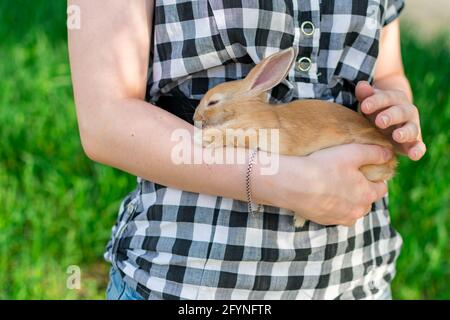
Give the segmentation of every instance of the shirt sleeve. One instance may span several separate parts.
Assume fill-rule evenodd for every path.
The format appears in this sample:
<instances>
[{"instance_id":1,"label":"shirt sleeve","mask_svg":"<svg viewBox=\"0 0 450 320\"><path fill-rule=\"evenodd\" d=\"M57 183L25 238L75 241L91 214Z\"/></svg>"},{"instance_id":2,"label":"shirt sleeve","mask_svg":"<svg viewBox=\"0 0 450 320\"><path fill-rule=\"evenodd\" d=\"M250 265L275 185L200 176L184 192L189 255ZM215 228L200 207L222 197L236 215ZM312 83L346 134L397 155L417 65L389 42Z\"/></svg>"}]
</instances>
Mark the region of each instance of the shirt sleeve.
<instances>
[{"instance_id":1,"label":"shirt sleeve","mask_svg":"<svg viewBox=\"0 0 450 320\"><path fill-rule=\"evenodd\" d=\"M384 17L383 26L385 26L393 21L397 18L398 18L405 5L405 1L403 0L387 0L386 2L387 4L385 8L385 13Z\"/></svg>"}]
</instances>

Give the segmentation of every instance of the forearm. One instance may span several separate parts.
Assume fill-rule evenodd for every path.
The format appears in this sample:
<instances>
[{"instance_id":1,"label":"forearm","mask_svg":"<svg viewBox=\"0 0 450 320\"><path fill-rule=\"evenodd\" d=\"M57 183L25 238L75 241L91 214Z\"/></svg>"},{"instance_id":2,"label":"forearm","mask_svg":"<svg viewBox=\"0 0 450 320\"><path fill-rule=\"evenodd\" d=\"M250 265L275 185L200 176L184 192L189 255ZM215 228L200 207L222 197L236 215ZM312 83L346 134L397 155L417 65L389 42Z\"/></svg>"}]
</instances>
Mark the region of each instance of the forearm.
<instances>
[{"instance_id":1,"label":"forearm","mask_svg":"<svg viewBox=\"0 0 450 320\"><path fill-rule=\"evenodd\" d=\"M383 90L398 90L403 91L407 96L412 103L412 91L408 80L405 75L403 66L400 42L400 27L398 19L382 29L381 33L379 53L375 69L374 82L374 87Z\"/></svg>"},{"instance_id":2,"label":"forearm","mask_svg":"<svg viewBox=\"0 0 450 320\"><path fill-rule=\"evenodd\" d=\"M172 151L179 142L171 140L171 136L175 129L184 129L192 138L193 127L175 116L144 101L148 76L147 72L149 63L150 41L153 25L152 21L154 1L144 0L126 2L118 0L101 1L85 0L70 0L69 4L80 6L84 26L80 29L69 29L68 36L69 50L76 108L81 138L85 152L93 160L158 183L183 190L216 195L242 200L246 200L245 183L246 161L229 165L223 164L191 164L192 162L177 164L172 160ZM255 201L271 204L264 187L268 177L255 176ZM202 153L207 153L201 147L193 145L192 140L187 147ZM247 158L247 150L240 149L235 151Z\"/></svg>"},{"instance_id":3,"label":"forearm","mask_svg":"<svg viewBox=\"0 0 450 320\"><path fill-rule=\"evenodd\" d=\"M188 191L222 196L246 201L245 182L248 154L248 150L242 149L230 149L231 153L238 154L242 162L230 164L221 164L193 163L194 154L207 160L209 150L193 143L193 126L160 108L138 99L124 99L113 102L109 102L107 106L97 106L90 116L90 120L78 121L85 124L80 130L84 147L87 153L93 160L122 170L160 184ZM269 189L266 185L271 177L254 174L254 200L268 205L275 205L268 197L269 193L263 189ZM181 155L173 148L180 148L180 140L171 139L175 129L182 130L191 138L182 146L189 155L187 163L175 163L173 156Z\"/></svg>"}]
</instances>

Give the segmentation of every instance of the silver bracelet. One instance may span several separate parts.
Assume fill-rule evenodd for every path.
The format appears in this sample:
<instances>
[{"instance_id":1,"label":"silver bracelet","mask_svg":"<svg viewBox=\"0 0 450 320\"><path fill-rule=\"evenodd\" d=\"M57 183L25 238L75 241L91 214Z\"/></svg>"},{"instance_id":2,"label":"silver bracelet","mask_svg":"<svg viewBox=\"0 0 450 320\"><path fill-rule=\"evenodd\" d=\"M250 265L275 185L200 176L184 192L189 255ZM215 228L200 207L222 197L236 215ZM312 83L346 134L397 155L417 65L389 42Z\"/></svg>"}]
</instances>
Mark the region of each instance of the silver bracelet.
<instances>
[{"instance_id":1,"label":"silver bracelet","mask_svg":"<svg viewBox=\"0 0 450 320\"><path fill-rule=\"evenodd\" d=\"M254 163L255 158L259 149L258 147L251 152L246 173L246 190L247 196L248 212L253 215L256 213L260 213L262 208L263 207L259 204L255 212L253 209L252 197L251 194L252 194L251 189L251 175Z\"/></svg>"}]
</instances>

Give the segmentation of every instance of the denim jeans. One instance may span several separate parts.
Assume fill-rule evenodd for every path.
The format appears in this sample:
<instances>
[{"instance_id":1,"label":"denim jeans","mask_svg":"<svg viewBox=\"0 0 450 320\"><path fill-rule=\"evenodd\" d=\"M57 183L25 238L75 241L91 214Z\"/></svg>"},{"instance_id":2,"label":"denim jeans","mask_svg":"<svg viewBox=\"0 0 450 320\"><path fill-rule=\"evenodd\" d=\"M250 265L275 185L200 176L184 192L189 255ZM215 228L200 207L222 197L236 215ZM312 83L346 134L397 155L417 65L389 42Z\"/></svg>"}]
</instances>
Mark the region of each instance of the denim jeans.
<instances>
[{"instance_id":1,"label":"denim jeans","mask_svg":"<svg viewBox=\"0 0 450 320\"><path fill-rule=\"evenodd\" d=\"M115 267L111 267L110 274L110 281L108 285L106 296L107 300L143 300L142 296L134 289L125 282L122 278L119 272ZM381 300L392 300L391 288L389 287L376 299Z\"/></svg>"},{"instance_id":2,"label":"denim jeans","mask_svg":"<svg viewBox=\"0 0 450 320\"><path fill-rule=\"evenodd\" d=\"M107 288L106 297L107 300L143 300L139 293L125 282L122 278L119 272L115 267L111 267L110 274L110 280Z\"/></svg>"}]
</instances>

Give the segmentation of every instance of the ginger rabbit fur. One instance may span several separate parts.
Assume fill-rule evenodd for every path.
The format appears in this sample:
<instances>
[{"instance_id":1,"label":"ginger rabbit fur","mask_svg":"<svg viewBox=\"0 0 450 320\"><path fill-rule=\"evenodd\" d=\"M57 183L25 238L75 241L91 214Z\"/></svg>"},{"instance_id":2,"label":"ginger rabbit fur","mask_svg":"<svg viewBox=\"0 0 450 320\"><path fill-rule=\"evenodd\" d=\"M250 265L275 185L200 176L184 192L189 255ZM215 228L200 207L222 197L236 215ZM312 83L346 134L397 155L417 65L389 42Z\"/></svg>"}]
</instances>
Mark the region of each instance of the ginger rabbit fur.
<instances>
[{"instance_id":1,"label":"ginger rabbit fur","mask_svg":"<svg viewBox=\"0 0 450 320\"><path fill-rule=\"evenodd\" d=\"M268 56L255 66L244 79L221 83L207 92L199 103L194 115L195 124L203 128L201 139L203 146L214 147L222 147L228 145L248 148L251 138L247 136L243 139L227 138L227 134L234 131L226 129L241 129L240 134L256 132L260 129L278 129L279 135L279 141L271 141L267 144L260 143L258 134L253 137L261 151L273 152L272 143L278 143L278 152L283 155L296 156L305 156L317 151L328 147L352 143L380 145L394 151L394 146L371 122L362 115L341 105L326 101L310 99L296 100L289 103L276 105L267 103L267 91L285 79L286 75L290 70L297 54L293 48L289 48ZM364 165L360 169L368 180L376 182L389 180L394 176L397 160L395 156L385 163L380 165ZM305 221L299 217L300 212L296 217L295 225L301 227Z\"/></svg>"}]
</instances>

